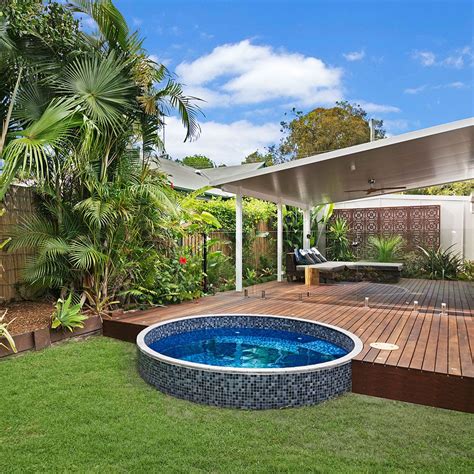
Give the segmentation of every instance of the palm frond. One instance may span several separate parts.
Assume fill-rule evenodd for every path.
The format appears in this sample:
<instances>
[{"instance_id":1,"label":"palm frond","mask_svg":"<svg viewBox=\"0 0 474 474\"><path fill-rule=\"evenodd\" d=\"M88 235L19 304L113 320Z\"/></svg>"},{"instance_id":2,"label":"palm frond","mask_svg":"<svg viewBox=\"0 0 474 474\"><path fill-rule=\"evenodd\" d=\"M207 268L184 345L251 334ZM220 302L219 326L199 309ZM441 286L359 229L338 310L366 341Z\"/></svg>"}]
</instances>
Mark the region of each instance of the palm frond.
<instances>
[{"instance_id":1,"label":"palm frond","mask_svg":"<svg viewBox=\"0 0 474 474\"><path fill-rule=\"evenodd\" d=\"M79 210L83 215L87 223L90 223L92 228L100 228L104 226L112 224L113 220L115 219L115 215L113 205L105 200L90 197L76 204L75 209Z\"/></svg>"},{"instance_id":2,"label":"palm frond","mask_svg":"<svg viewBox=\"0 0 474 474\"><path fill-rule=\"evenodd\" d=\"M37 215L33 215L28 218L28 220L25 220L16 227L13 233L12 239L8 247L9 251L14 251L20 249L37 249L43 246L49 240L56 238L57 234L57 229L56 225L53 221Z\"/></svg>"},{"instance_id":3,"label":"palm frond","mask_svg":"<svg viewBox=\"0 0 474 474\"><path fill-rule=\"evenodd\" d=\"M60 91L71 95L76 98L78 103L83 107L86 114L99 124L118 127L123 124L123 114L130 108L134 98L134 83L124 75L124 63L119 60L113 51L105 57L98 54L76 58L62 73L58 80L58 87Z\"/></svg>"},{"instance_id":4,"label":"palm frond","mask_svg":"<svg viewBox=\"0 0 474 474\"><path fill-rule=\"evenodd\" d=\"M12 115L13 118L27 124L40 119L52 99L52 91L48 88L39 84L39 79L35 77L30 76L28 82L21 87L16 100Z\"/></svg>"},{"instance_id":5,"label":"palm frond","mask_svg":"<svg viewBox=\"0 0 474 474\"><path fill-rule=\"evenodd\" d=\"M194 102L202 100L196 97L184 95L182 85L170 79L167 84L166 87L156 93L155 97L158 102L163 101L168 102L175 109L177 109L181 120L186 130L186 135L184 141L198 139L201 130L197 120L198 115L203 115L202 111Z\"/></svg>"},{"instance_id":6,"label":"palm frond","mask_svg":"<svg viewBox=\"0 0 474 474\"><path fill-rule=\"evenodd\" d=\"M57 259L41 258L37 256L32 258L28 258L22 272L23 280L31 285L48 289L53 288L59 288L63 287L65 282L71 282L70 269L65 261Z\"/></svg>"},{"instance_id":7,"label":"palm frond","mask_svg":"<svg viewBox=\"0 0 474 474\"><path fill-rule=\"evenodd\" d=\"M76 107L71 99L55 99L49 105L38 120L22 130L15 132L15 136L4 149L3 157L5 162L0 179L0 200L3 196L16 173L20 169L40 181L45 181L49 178L50 160L51 152L55 147L59 147L70 135L72 128L78 124L73 115Z\"/></svg>"},{"instance_id":8,"label":"palm frond","mask_svg":"<svg viewBox=\"0 0 474 474\"><path fill-rule=\"evenodd\" d=\"M127 39L129 32L127 24L124 18L118 9L113 4L111 0L72 0L70 4L71 9L76 12L85 14L91 17L96 23L102 35L109 43L113 47L117 45L125 50L127 47Z\"/></svg>"},{"instance_id":9,"label":"palm frond","mask_svg":"<svg viewBox=\"0 0 474 474\"><path fill-rule=\"evenodd\" d=\"M83 270L92 270L96 267L101 265L106 262L107 256L96 247L89 239L84 237L76 240L71 243L71 247L70 258L76 268Z\"/></svg>"}]
</instances>

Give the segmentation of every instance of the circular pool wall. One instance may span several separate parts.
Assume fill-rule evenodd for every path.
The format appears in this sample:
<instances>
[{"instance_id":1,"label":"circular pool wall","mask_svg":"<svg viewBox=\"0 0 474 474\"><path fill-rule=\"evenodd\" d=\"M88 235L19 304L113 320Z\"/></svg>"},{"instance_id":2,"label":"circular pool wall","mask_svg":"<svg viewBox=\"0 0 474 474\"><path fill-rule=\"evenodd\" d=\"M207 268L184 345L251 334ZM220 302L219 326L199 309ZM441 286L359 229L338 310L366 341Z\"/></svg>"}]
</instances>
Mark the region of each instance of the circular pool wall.
<instances>
[{"instance_id":1,"label":"circular pool wall","mask_svg":"<svg viewBox=\"0 0 474 474\"><path fill-rule=\"evenodd\" d=\"M257 315L239 314L237 315L205 315L176 319L152 325L140 332L137 338L139 372L146 381L164 393L180 398L207 405L248 409L265 409L313 405L337 396L351 390L351 361L362 349L362 344L359 338L345 330L321 323L300 319L269 315ZM331 361L310 365L280 368L246 368L201 364L167 356L149 347L164 338L197 330L215 328L253 328L286 331L316 337L345 349L346 354Z\"/></svg>"}]
</instances>

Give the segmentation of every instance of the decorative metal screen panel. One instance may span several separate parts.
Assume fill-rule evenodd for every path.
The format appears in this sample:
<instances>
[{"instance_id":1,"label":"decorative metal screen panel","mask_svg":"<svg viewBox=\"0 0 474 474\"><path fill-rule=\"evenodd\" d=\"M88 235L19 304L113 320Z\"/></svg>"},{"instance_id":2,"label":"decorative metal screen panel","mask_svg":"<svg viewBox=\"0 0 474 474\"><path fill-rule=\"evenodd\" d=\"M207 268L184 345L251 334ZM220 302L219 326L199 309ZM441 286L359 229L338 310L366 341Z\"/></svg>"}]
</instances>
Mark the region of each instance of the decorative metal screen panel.
<instances>
[{"instance_id":1,"label":"decorative metal screen panel","mask_svg":"<svg viewBox=\"0 0 474 474\"><path fill-rule=\"evenodd\" d=\"M350 231L347 237L353 242L357 242L360 256L364 256L368 237L372 235L382 235L387 236L400 235L404 238L407 250L413 250L418 245L431 248L437 248L440 244L440 205L426 205L424 206L410 206L396 207L340 209L335 210L332 219L339 217L346 219L349 225Z\"/></svg>"}]
</instances>

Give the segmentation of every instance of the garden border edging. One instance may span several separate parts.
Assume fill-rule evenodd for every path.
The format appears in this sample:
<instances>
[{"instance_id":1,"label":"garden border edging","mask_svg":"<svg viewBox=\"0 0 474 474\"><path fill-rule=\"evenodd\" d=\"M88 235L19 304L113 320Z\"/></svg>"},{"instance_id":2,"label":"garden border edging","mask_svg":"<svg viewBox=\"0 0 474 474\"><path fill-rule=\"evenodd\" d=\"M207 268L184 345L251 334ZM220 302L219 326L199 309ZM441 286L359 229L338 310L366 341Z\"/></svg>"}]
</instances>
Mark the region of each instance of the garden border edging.
<instances>
[{"instance_id":1,"label":"garden border edging","mask_svg":"<svg viewBox=\"0 0 474 474\"><path fill-rule=\"evenodd\" d=\"M18 353L35 349L40 350L50 346L53 343L72 338L96 332L102 329L102 319L98 316L92 316L84 321L84 327L76 329L72 332L64 330L54 330L48 327L39 329L21 334L13 336ZM13 351L0 345L0 359L15 354ZM5 344L8 348L8 344L5 338L0 338L0 343Z\"/></svg>"}]
</instances>

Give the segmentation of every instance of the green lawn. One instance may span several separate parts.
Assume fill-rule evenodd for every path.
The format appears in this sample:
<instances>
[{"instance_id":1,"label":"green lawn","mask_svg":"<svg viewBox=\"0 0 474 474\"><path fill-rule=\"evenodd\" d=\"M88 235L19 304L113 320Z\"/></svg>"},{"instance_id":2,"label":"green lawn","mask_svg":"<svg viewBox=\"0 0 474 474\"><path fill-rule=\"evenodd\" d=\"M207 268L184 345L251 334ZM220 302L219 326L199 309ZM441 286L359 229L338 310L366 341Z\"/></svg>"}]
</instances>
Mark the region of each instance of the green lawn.
<instances>
[{"instance_id":1,"label":"green lawn","mask_svg":"<svg viewBox=\"0 0 474 474\"><path fill-rule=\"evenodd\" d=\"M11 358L0 363L2 407L0 414L0 459L2 472L74 471L137 472L151 471L172 472L360 472L401 471L474 472L474 416L467 414L350 394L315 407L259 412L251 412L205 407L165 396L143 382L136 370L135 346L98 336L85 340L76 340L39 352Z\"/></svg>"}]
</instances>

